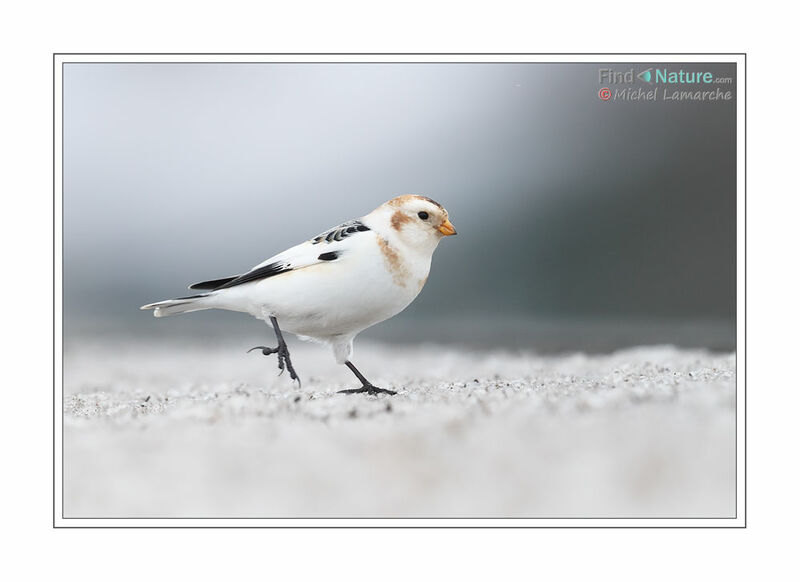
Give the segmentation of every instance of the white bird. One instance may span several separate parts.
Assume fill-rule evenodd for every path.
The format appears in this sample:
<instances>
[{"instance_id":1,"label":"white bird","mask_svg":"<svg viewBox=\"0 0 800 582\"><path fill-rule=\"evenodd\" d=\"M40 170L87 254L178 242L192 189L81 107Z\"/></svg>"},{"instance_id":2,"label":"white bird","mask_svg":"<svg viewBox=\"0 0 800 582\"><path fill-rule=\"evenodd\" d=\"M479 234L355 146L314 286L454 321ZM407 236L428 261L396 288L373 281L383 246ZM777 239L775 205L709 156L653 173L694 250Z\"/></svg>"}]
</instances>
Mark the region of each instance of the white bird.
<instances>
[{"instance_id":1,"label":"white bird","mask_svg":"<svg viewBox=\"0 0 800 582\"><path fill-rule=\"evenodd\" d=\"M444 207L426 196L406 195L391 199L360 219L348 221L266 260L244 274L193 284L190 289L211 290L206 293L148 304L140 309L153 309L155 317L159 317L207 309L221 309L248 313L272 324L279 345L275 348L257 346L265 356L276 352L280 370L288 369L292 379L299 379L294 369L282 330L305 339L330 344L337 362L346 365L362 383L362 388L339 391L344 393L395 394L395 392L373 386L351 362L354 338L362 331L401 312L417 297L427 280L433 254L442 237L457 234Z\"/></svg>"}]
</instances>

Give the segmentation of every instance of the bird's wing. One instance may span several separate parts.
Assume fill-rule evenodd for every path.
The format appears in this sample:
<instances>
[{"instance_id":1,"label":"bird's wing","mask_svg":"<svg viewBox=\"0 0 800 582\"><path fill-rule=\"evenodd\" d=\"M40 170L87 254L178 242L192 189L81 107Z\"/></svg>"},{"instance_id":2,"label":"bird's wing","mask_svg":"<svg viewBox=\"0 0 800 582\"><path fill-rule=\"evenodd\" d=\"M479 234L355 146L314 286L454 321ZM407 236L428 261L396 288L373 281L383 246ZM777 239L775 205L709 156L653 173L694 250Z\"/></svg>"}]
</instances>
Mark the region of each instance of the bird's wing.
<instances>
[{"instance_id":1,"label":"bird's wing","mask_svg":"<svg viewBox=\"0 0 800 582\"><path fill-rule=\"evenodd\" d=\"M352 220L337 226L322 233L310 240L290 248L260 263L247 272L241 275L197 283L190 286L189 289L203 289L220 290L262 279L272 277L290 271L301 269L318 263L334 261L347 251L348 244L345 240L352 235L371 230L358 220Z\"/></svg>"}]
</instances>

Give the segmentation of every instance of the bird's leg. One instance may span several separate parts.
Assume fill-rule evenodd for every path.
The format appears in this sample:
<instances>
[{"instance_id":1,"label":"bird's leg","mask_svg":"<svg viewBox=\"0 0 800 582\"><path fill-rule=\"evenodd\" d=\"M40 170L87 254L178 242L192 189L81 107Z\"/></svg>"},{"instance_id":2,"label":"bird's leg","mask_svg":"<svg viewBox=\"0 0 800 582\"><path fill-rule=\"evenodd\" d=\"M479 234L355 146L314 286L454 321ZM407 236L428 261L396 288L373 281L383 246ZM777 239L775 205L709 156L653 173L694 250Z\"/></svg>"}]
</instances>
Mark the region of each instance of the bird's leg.
<instances>
[{"instance_id":1,"label":"bird's leg","mask_svg":"<svg viewBox=\"0 0 800 582\"><path fill-rule=\"evenodd\" d=\"M279 376L287 369L292 380L297 380L299 385L301 382L293 367L290 357L288 347L284 339L276 318L273 316L269 316L274 329L278 343L277 348L272 348L265 346L257 346L250 349L248 353L259 348L263 355L270 355L274 353L278 355L278 366L280 370Z\"/></svg>"},{"instance_id":2,"label":"bird's leg","mask_svg":"<svg viewBox=\"0 0 800 582\"><path fill-rule=\"evenodd\" d=\"M339 390L339 393L351 394L360 393L366 393L372 395L380 393L385 393L391 395L396 395L395 391L380 388L376 387L369 382L350 361L346 361L345 364L356 376L362 383L362 387L358 389Z\"/></svg>"}]
</instances>

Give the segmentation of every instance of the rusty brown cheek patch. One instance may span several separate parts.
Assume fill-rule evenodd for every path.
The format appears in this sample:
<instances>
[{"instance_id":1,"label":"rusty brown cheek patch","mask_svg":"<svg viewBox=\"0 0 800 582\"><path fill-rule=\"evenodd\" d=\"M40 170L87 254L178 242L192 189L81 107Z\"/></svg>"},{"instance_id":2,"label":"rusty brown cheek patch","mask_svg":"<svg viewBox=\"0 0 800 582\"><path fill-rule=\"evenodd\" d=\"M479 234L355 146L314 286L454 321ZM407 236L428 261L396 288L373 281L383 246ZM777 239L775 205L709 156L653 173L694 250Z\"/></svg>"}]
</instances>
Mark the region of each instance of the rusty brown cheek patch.
<instances>
[{"instance_id":1,"label":"rusty brown cheek patch","mask_svg":"<svg viewBox=\"0 0 800 582\"><path fill-rule=\"evenodd\" d=\"M401 211L395 211L391 218L391 225L394 229L399 231L405 223L412 221L406 214Z\"/></svg>"},{"instance_id":2,"label":"rusty brown cheek patch","mask_svg":"<svg viewBox=\"0 0 800 582\"><path fill-rule=\"evenodd\" d=\"M392 276L394 283L405 288L408 277L408 271L397 253L388 243L385 239L379 237L378 242L387 269Z\"/></svg>"}]
</instances>

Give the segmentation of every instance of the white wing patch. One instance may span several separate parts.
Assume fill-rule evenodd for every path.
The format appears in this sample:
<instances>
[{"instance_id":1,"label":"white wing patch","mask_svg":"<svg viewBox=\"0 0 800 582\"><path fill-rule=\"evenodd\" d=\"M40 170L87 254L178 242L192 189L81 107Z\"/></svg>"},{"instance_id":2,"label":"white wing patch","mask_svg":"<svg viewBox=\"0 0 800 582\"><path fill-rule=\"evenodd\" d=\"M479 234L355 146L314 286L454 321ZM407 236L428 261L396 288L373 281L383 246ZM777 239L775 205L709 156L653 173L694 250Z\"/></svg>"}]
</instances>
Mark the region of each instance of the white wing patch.
<instances>
[{"instance_id":1,"label":"white wing patch","mask_svg":"<svg viewBox=\"0 0 800 582\"><path fill-rule=\"evenodd\" d=\"M194 284L189 288L220 290L271 277L287 272L300 269L324 262L334 262L347 252L347 238L354 234L371 230L358 220L352 220L324 232L310 240L290 248L263 261L244 274L237 276Z\"/></svg>"}]
</instances>

